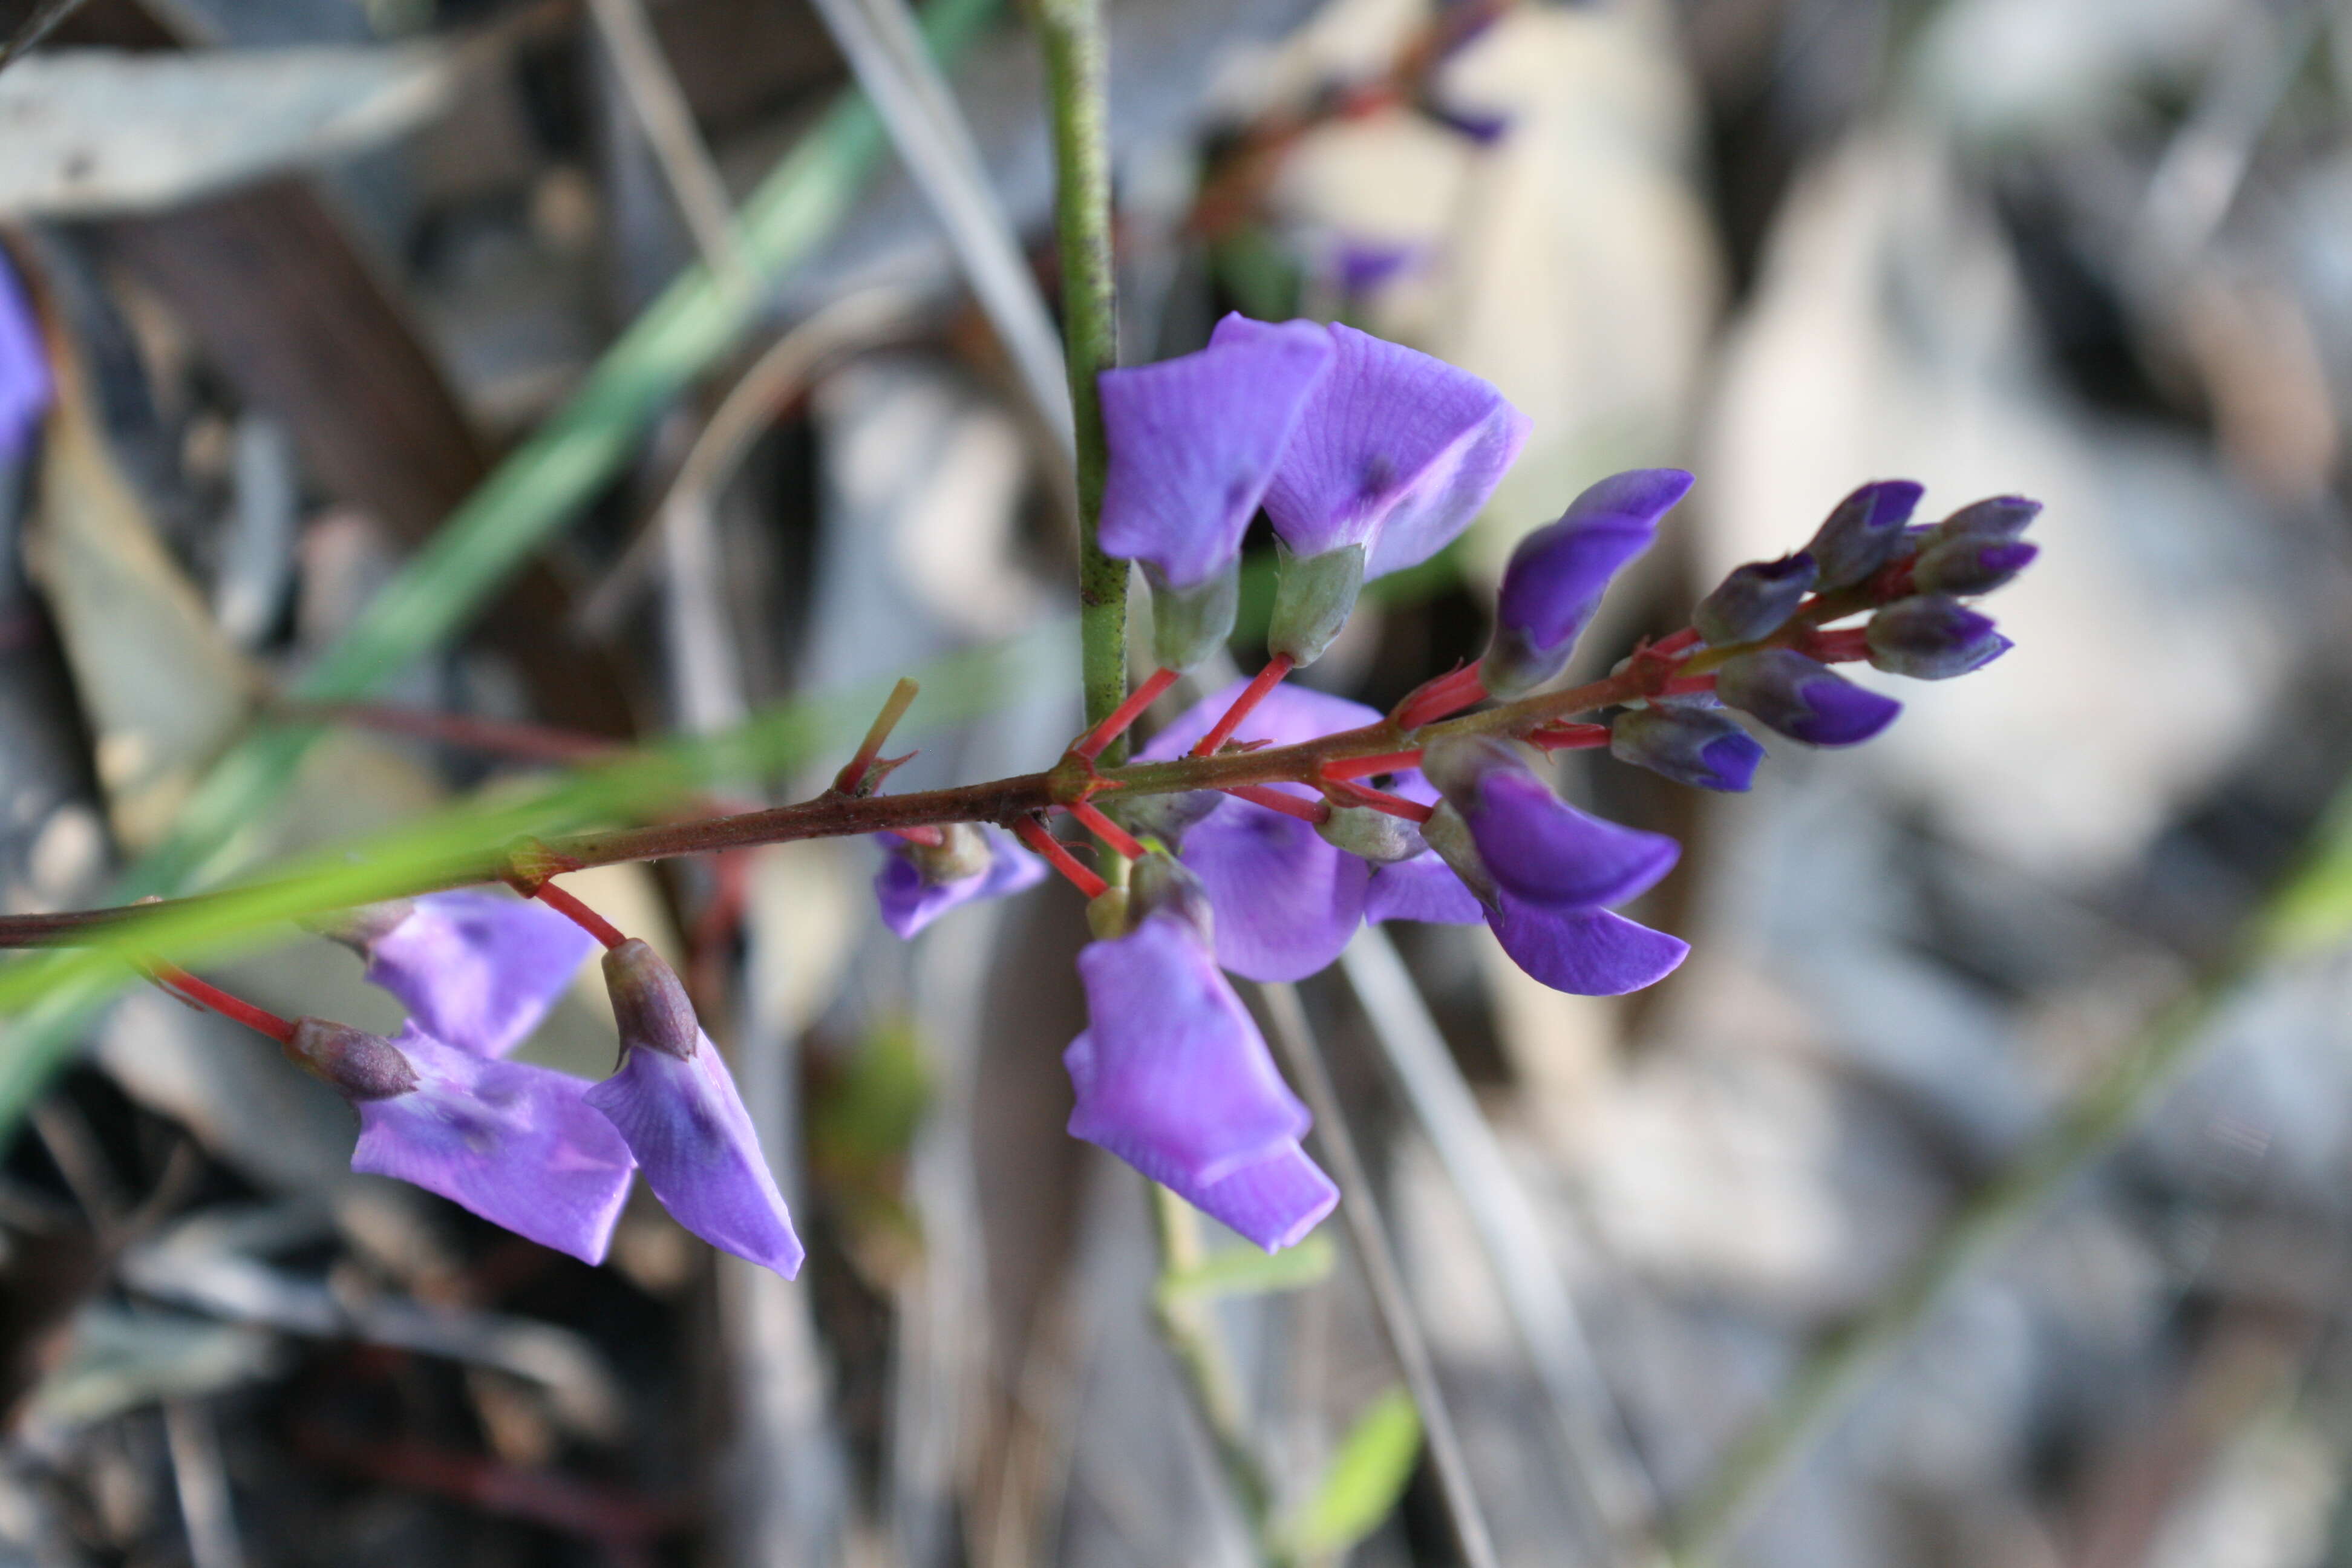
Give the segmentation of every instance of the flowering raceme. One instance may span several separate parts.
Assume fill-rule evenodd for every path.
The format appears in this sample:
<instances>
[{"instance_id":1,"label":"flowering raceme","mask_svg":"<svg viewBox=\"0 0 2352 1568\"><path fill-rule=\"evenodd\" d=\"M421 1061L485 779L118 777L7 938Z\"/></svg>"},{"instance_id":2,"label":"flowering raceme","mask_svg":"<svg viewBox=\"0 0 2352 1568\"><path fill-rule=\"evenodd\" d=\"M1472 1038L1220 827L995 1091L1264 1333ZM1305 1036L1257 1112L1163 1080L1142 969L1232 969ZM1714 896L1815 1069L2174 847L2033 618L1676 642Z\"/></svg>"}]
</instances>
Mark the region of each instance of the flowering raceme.
<instances>
[{"instance_id":1,"label":"flowering raceme","mask_svg":"<svg viewBox=\"0 0 2352 1568\"><path fill-rule=\"evenodd\" d=\"M1885 674L1937 681L1983 668L2012 646L1969 599L2003 585L2033 561L2033 501L1999 495L1921 525L1916 483L1873 480L1843 499L1801 549L1731 570L1676 633L1636 644L1601 680L1558 689L1613 578L1643 553L1694 481L1679 468L1641 468L1601 478L1512 552L1483 657L1412 689L1390 712L1284 682L1339 634L1365 580L1428 560L1470 524L1524 440L1528 424L1491 385L1448 364L1342 326L1226 318L1200 353L1099 377L1108 454L1098 542L1139 566L1152 587L1160 669L1131 694L1092 690L1097 721L1048 772L909 795L883 796L881 747L915 691L903 680L833 788L815 800L713 824L591 834L504 860L500 876L532 898L441 891L356 912L339 930L412 1016L390 1040L315 1019L282 1021L175 971L158 980L268 1033L353 1102L362 1127L353 1167L409 1179L520 1234L593 1262L603 1256L635 1173L690 1232L789 1278L803 1254L750 1115L674 973L545 879L542 870L819 834L872 833L885 858L873 883L883 924L908 939L958 906L1025 890L1054 867L1087 896L1094 939L1076 959L1089 1022L1064 1053L1076 1103L1068 1127L1268 1250L1297 1243L1339 1196L1301 1142L1313 1130L1232 981L1299 982L1331 964L1367 922L1484 923L1525 973L1562 993L1610 996L1654 984L1684 961L1686 944L1614 911L1646 894L1677 862L1674 839L1589 815L1559 796L1549 753L1583 748L1710 792L1746 791L1767 753L1747 722L1811 747L1859 744L1896 721L1902 704L1833 668L1864 660ZM1264 667L1161 726L1132 763L1097 765L1159 695L1229 640L1243 537L1263 508L1283 559ZM623 1054L601 1084L507 1059L600 942ZM1094 869L1045 826L1058 811L1091 833L1105 858Z\"/></svg>"}]
</instances>

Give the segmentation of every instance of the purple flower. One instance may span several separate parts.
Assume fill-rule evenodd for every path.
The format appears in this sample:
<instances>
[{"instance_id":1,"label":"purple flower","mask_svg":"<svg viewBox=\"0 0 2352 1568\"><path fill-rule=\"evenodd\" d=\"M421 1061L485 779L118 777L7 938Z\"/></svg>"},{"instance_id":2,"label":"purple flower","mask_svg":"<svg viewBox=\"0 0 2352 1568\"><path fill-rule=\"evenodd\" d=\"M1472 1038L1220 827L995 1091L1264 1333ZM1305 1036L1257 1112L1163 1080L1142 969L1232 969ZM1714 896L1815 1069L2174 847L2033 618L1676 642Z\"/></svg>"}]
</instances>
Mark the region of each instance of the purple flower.
<instances>
[{"instance_id":1,"label":"purple flower","mask_svg":"<svg viewBox=\"0 0 2352 1568\"><path fill-rule=\"evenodd\" d=\"M1727 705L1747 711L1778 732L1817 746L1844 746L1866 741L1884 730L1900 711L1900 702L1851 683L1815 660L1787 648L1763 648L1727 660L1717 673L1717 694Z\"/></svg>"},{"instance_id":2,"label":"purple flower","mask_svg":"<svg viewBox=\"0 0 2352 1568\"><path fill-rule=\"evenodd\" d=\"M900 939L910 939L946 911L966 903L1018 893L1038 883L1047 873L1044 862L995 828L959 823L945 829L945 843L936 847L912 844L891 834L875 835L887 855L873 885L884 924Z\"/></svg>"},{"instance_id":3,"label":"purple flower","mask_svg":"<svg viewBox=\"0 0 2352 1568\"><path fill-rule=\"evenodd\" d=\"M1815 562L1819 572L1818 586L1825 592L1861 582L1893 558L1900 546L1906 526L1923 492L1923 487L1908 479L1864 483L1840 502L1802 551Z\"/></svg>"},{"instance_id":4,"label":"purple flower","mask_svg":"<svg viewBox=\"0 0 2352 1568\"><path fill-rule=\"evenodd\" d=\"M1497 599L1496 630L1479 670L1489 693L1507 699L1525 694L1560 673L1613 575L1652 543L1659 519L1685 494L1693 482L1691 474L1675 468L1624 471L1600 480L1574 499L1559 520L1528 534L1516 548L1505 571Z\"/></svg>"},{"instance_id":5,"label":"purple flower","mask_svg":"<svg viewBox=\"0 0 2352 1568\"><path fill-rule=\"evenodd\" d=\"M1696 607L1691 623L1707 643L1718 647L1760 639L1781 627L1812 587L1819 574L1811 557L1801 552L1769 562L1750 563L1736 568Z\"/></svg>"},{"instance_id":6,"label":"purple flower","mask_svg":"<svg viewBox=\"0 0 2352 1568\"><path fill-rule=\"evenodd\" d=\"M1929 595L1906 598L1878 611L1868 623L1865 635L1874 668L1921 679L1943 679L1967 673L1997 658L2014 645L1996 630L1993 620L1948 598Z\"/></svg>"},{"instance_id":7,"label":"purple flower","mask_svg":"<svg viewBox=\"0 0 2352 1568\"><path fill-rule=\"evenodd\" d=\"M1530 423L1487 382L1429 356L1336 323L1325 329L1338 353L1329 371L1313 388L1264 500L1276 532L1290 552L1307 558L1359 545L1367 553L1362 575L1368 580L1421 563L1452 542L1471 521L1524 444ZM1276 326L1234 315L1218 324L1211 347L1256 342L1300 324Z\"/></svg>"},{"instance_id":8,"label":"purple flower","mask_svg":"<svg viewBox=\"0 0 2352 1568\"><path fill-rule=\"evenodd\" d=\"M1618 715L1611 724L1611 752L1621 761L1642 766L1679 783L1725 792L1746 792L1764 754L1763 748L1734 721L1721 711L1684 701L1653 702L1645 708L1631 709Z\"/></svg>"},{"instance_id":9,"label":"purple flower","mask_svg":"<svg viewBox=\"0 0 2352 1568\"><path fill-rule=\"evenodd\" d=\"M1314 389L1331 368L1336 353L1328 333L1310 321L1251 324L1249 332L1218 331L1207 349L1156 363L1101 373L1097 379L1108 450L1098 536L1108 554L1144 562L1171 588L1195 588L1229 568Z\"/></svg>"},{"instance_id":10,"label":"purple flower","mask_svg":"<svg viewBox=\"0 0 2352 1568\"><path fill-rule=\"evenodd\" d=\"M1624 827L1587 815L1559 800L1549 784L1520 760L1511 743L1484 736L1433 742L1423 760L1430 777L1466 825L1479 862L1496 890L1520 901L1552 909L1590 910L1635 898L1664 876L1679 857L1679 846L1672 837Z\"/></svg>"},{"instance_id":11,"label":"purple flower","mask_svg":"<svg viewBox=\"0 0 2352 1568\"><path fill-rule=\"evenodd\" d=\"M1615 995L1646 988L1675 970L1688 953L1687 943L1602 910L1575 910L1535 906L1505 894L1486 919L1507 955L1528 974L1553 989L1580 995Z\"/></svg>"},{"instance_id":12,"label":"purple flower","mask_svg":"<svg viewBox=\"0 0 2352 1568\"><path fill-rule=\"evenodd\" d=\"M1299 1147L1311 1118L1276 1070L1262 1035L1217 967L1204 933L1180 897L1149 909L1149 876L1139 867L1136 896L1148 910L1128 935L1088 944L1077 960L1088 1003L1089 1026L1064 1053L1076 1099L1067 1131L1107 1150L1271 1253L1298 1241L1337 1204L1338 1191Z\"/></svg>"},{"instance_id":13,"label":"purple flower","mask_svg":"<svg viewBox=\"0 0 2352 1568\"><path fill-rule=\"evenodd\" d=\"M338 933L367 957L366 978L400 999L422 1031L441 1044L488 1058L502 1057L533 1030L567 987L596 942L581 927L539 902L488 892L460 890L425 895L411 901L362 910Z\"/></svg>"},{"instance_id":14,"label":"purple flower","mask_svg":"<svg viewBox=\"0 0 2352 1568\"><path fill-rule=\"evenodd\" d=\"M640 1165L656 1196L684 1227L712 1245L793 1279L804 1256L750 1118L717 1049L699 1029L683 987L673 972L641 941L632 940L607 952L604 963L625 1059L619 1072L585 1090L584 1101L609 1121Z\"/></svg>"},{"instance_id":15,"label":"purple flower","mask_svg":"<svg viewBox=\"0 0 2352 1568\"><path fill-rule=\"evenodd\" d=\"M52 399L53 386L41 332L15 273L5 256L0 256L0 465L11 462L22 452Z\"/></svg>"},{"instance_id":16,"label":"purple flower","mask_svg":"<svg viewBox=\"0 0 2352 1568\"><path fill-rule=\"evenodd\" d=\"M289 1050L353 1102L362 1126L351 1164L353 1171L394 1177L432 1191L526 1238L594 1264L603 1259L630 1184L634 1164L629 1149L610 1123L584 1103L585 1084L564 1074L532 1065L495 1060L436 1040L411 1021L393 1041L308 1017L299 1022Z\"/></svg>"}]
</instances>

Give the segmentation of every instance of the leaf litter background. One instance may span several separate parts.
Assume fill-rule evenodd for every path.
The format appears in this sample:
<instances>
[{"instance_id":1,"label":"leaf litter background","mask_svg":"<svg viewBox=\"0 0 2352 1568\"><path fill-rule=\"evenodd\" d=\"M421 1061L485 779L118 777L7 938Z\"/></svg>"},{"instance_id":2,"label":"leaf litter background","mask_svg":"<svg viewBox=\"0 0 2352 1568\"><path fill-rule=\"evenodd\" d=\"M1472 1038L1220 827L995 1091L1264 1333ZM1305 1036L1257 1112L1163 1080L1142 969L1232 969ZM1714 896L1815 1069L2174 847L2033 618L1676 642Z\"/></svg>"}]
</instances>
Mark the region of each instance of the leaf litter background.
<instances>
[{"instance_id":1,"label":"leaf litter background","mask_svg":"<svg viewBox=\"0 0 2352 1568\"><path fill-rule=\"evenodd\" d=\"M2342 7L2241 0L1715 0L1515 7L1430 78L1422 105L1314 113L1387 69L1428 18L1412 0L1124 0L1110 10L1125 359L1192 349L1223 309L1341 316L1488 375L1536 422L1527 458L1465 547L1363 613L1314 681L1380 704L1480 643L1482 595L1512 541L1604 471L1681 462L1700 485L1585 642L1598 671L1739 560L1783 550L1861 478L1916 475L1938 510L2000 489L2045 499L2044 557L2000 606L2018 650L1972 681L1921 689L1881 743L1847 756L1775 752L1752 796L1701 799L1586 757L1565 782L1613 816L1682 835L1685 866L1639 912L1695 942L1686 969L1644 996L1591 1002L1534 987L1472 932L1408 927L1305 988L1508 1563L1636 1563L1696 1533L1738 1563L2310 1567L2352 1561L2352 968L2337 791L2352 763L2352 585L2340 453L2352 377L2352 28ZM584 897L686 963L813 1244L797 1285L707 1254L646 1203L593 1272L405 1188L348 1174L349 1113L250 1036L133 990L83 1024L78 1056L16 1131L0 1180L0 1563L1228 1564L1246 1552L1150 1316L1155 1266L1139 1181L1061 1133L1080 911L1058 890L957 915L908 949L869 912L870 847L842 842L579 878ZM0 488L0 886L14 911L84 905L171 827L201 777L698 252L695 171L740 202L850 79L819 16L793 0L650 0L651 59L581 7L418 0L93 0L0 77L0 240L37 296L60 392L36 457ZM235 847L244 868L471 797L510 798L583 745L711 732L979 647L999 650L916 713L919 784L1039 766L1078 725L1063 460L917 187L887 158L760 295L748 329L628 438L622 467L490 603L375 694L404 715L347 716ZM1396 1370L1339 1226L1288 1290L1215 1299L1306 1561L1451 1562L1425 1462L1391 1510ZM989 15L953 73L994 215L1052 284L1038 71L1020 17ZM349 955L307 937L224 962L223 975L271 1007L388 1024ZM587 986L529 1048L537 1060L602 1072L610 1028ZM728 799L807 794L843 749L803 745L795 763L709 780ZM1817 1408L1790 1404L1825 1365L1854 1372ZM696 137L645 107L670 78ZM1330 1512L1339 1453L1363 1506ZM1482 142L1426 110L1505 123Z\"/></svg>"}]
</instances>

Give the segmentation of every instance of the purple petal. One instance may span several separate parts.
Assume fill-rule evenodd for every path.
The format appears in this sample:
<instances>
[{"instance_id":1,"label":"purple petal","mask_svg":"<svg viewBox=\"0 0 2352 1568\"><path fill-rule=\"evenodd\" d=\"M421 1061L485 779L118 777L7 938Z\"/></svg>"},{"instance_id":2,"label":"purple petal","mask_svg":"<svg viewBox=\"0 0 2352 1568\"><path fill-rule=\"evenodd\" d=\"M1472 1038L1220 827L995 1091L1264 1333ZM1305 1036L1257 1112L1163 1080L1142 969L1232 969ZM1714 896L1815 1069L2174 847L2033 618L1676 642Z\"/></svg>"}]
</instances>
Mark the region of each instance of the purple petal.
<instances>
[{"instance_id":1,"label":"purple petal","mask_svg":"<svg viewBox=\"0 0 2352 1568\"><path fill-rule=\"evenodd\" d=\"M1507 953L1528 974L1556 990L1580 995L1615 995L1647 987L1673 971L1688 953L1684 942L1603 910L1561 910L1526 903L1506 893L1499 912L1487 911L1487 921Z\"/></svg>"},{"instance_id":2,"label":"purple petal","mask_svg":"<svg viewBox=\"0 0 2352 1568\"><path fill-rule=\"evenodd\" d=\"M629 1150L609 1122L584 1103L586 1083L547 1068L485 1058L431 1039L412 1022L393 1042L415 1070L420 1085L411 1093L354 1102L362 1128L351 1164L353 1171L395 1177L437 1194L515 1233L592 1264L602 1262L627 1192L634 1166Z\"/></svg>"},{"instance_id":3,"label":"purple petal","mask_svg":"<svg viewBox=\"0 0 2352 1568\"><path fill-rule=\"evenodd\" d=\"M13 269L5 255L0 257L0 464L13 460L23 449L52 399L53 387L41 331Z\"/></svg>"},{"instance_id":4,"label":"purple petal","mask_svg":"<svg viewBox=\"0 0 2352 1568\"><path fill-rule=\"evenodd\" d=\"M1243 721L1235 732L1235 740L1290 745L1378 722L1382 715L1370 707L1290 682L1276 687ZM1225 712L1248 683L1240 679L1201 700L1160 731L1138 754L1138 761L1171 761L1187 753Z\"/></svg>"},{"instance_id":5,"label":"purple petal","mask_svg":"<svg viewBox=\"0 0 2352 1568\"><path fill-rule=\"evenodd\" d=\"M1010 895L1034 886L1048 875L1044 861L993 827L983 827L992 857L986 871L944 883L929 883L908 852L906 841L884 833L873 836L886 852L885 862L875 877L874 887L882 921L887 929L903 940L910 939L943 913L965 903Z\"/></svg>"},{"instance_id":6,"label":"purple petal","mask_svg":"<svg viewBox=\"0 0 2352 1568\"><path fill-rule=\"evenodd\" d=\"M633 1048L620 1071L587 1089L584 1099L616 1129L644 1171L648 1185L679 1224L709 1243L792 1279L803 1258L788 1212L724 1061L707 1036L699 1036L693 1057L683 1059L654 1047Z\"/></svg>"},{"instance_id":7,"label":"purple petal","mask_svg":"<svg viewBox=\"0 0 2352 1568\"><path fill-rule=\"evenodd\" d=\"M1370 923L1401 919L1429 923L1475 924L1485 916L1485 909L1458 877L1434 852L1426 852L1411 859L1374 868L1366 895L1364 917Z\"/></svg>"},{"instance_id":8,"label":"purple petal","mask_svg":"<svg viewBox=\"0 0 2352 1568\"><path fill-rule=\"evenodd\" d=\"M1633 829L1590 816L1559 800L1543 780L1498 769L1477 781L1477 810L1465 814L1482 861L1502 889L1531 902L1563 909L1589 909L1622 901L1648 889L1674 866L1680 846L1669 837Z\"/></svg>"},{"instance_id":9,"label":"purple petal","mask_svg":"<svg viewBox=\"0 0 2352 1568\"><path fill-rule=\"evenodd\" d=\"M1195 587L1233 562L1314 386L1326 375L1336 355L1328 336L1312 322L1296 321L1244 333L1220 333L1201 352L1151 364L1104 372L1097 378L1108 450L1100 525L1102 548L1112 556L1149 562L1173 587Z\"/></svg>"},{"instance_id":10,"label":"purple petal","mask_svg":"<svg viewBox=\"0 0 2352 1568\"><path fill-rule=\"evenodd\" d=\"M1530 423L1486 381L1429 356L1335 323L1327 330L1339 353L1334 364L1310 395L1264 501L1282 542L1297 554L1318 554L1356 542L1367 549L1367 580L1418 563L1451 542L1471 521L1522 447ZM1273 331L1265 324L1228 316L1213 336L1213 344Z\"/></svg>"},{"instance_id":11,"label":"purple petal","mask_svg":"<svg viewBox=\"0 0 2352 1568\"><path fill-rule=\"evenodd\" d=\"M402 1000L423 1032L442 1044L489 1058L502 1057L531 1032L567 987L596 943L581 927L541 903L487 892L459 890L419 896L407 917L370 944L366 978Z\"/></svg>"},{"instance_id":12,"label":"purple petal","mask_svg":"<svg viewBox=\"0 0 2352 1568\"><path fill-rule=\"evenodd\" d=\"M1233 973L1264 982L1297 981L1318 972L1339 956L1362 919L1370 869L1367 863L1331 846L1302 820L1244 801L1227 799L1208 817L1186 833L1180 858L1207 889L1214 913L1216 961Z\"/></svg>"},{"instance_id":13,"label":"purple petal","mask_svg":"<svg viewBox=\"0 0 2352 1568\"><path fill-rule=\"evenodd\" d=\"M1682 469L1633 469L1605 478L1579 494L1558 521L1530 533L1515 549L1497 595L1497 624L1521 633L1535 648L1550 650L1574 639L1590 618L1612 576L1653 542L1659 519L1688 491L1694 479Z\"/></svg>"},{"instance_id":14,"label":"purple petal","mask_svg":"<svg viewBox=\"0 0 2352 1568\"><path fill-rule=\"evenodd\" d=\"M1310 1124L1307 1111L1280 1079L1258 1029L1191 926L1176 914L1151 914L1125 937L1088 944L1076 960L1087 997L1090 1028L1065 1053L1077 1099L1068 1127L1071 1134L1099 1144L1162 1182L1206 1187L1294 1143Z\"/></svg>"}]
</instances>

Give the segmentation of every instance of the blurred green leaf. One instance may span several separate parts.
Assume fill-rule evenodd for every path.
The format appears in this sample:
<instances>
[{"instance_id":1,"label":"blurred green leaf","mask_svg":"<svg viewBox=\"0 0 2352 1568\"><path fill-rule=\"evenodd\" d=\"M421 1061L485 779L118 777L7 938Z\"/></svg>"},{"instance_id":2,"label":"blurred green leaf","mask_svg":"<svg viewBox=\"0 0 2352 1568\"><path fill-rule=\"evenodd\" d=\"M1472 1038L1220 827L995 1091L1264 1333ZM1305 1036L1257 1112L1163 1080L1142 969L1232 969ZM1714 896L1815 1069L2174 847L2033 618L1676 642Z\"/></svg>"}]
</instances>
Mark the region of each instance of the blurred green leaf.
<instances>
[{"instance_id":1,"label":"blurred green leaf","mask_svg":"<svg viewBox=\"0 0 2352 1568\"><path fill-rule=\"evenodd\" d=\"M1161 1310L1195 1301L1278 1292L1304 1288L1328 1278L1336 1263L1336 1249L1326 1237L1315 1233L1293 1247L1272 1254L1237 1246L1217 1253L1197 1267L1163 1275L1154 1295Z\"/></svg>"},{"instance_id":2,"label":"blurred green leaf","mask_svg":"<svg viewBox=\"0 0 2352 1568\"><path fill-rule=\"evenodd\" d=\"M1277 1533L1291 1556L1303 1557L1339 1552L1371 1533L1395 1507L1409 1480L1420 1449L1422 1432L1418 1413L1407 1390L1398 1385L1381 1395L1353 1425L1325 1473L1314 1495L1284 1523Z\"/></svg>"},{"instance_id":3,"label":"blurred green leaf","mask_svg":"<svg viewBox=\"0 0 2352 1568\"><path fill-rule=\"evenodd\" d=\"M1213 243L1210 261L1216 279L1244 314L1263 321L1285 321L1297 315L1303 283L1302 270L1285 247L1261 227L1242 227Z\"/></svg>"},{"instance_id":4,"label":"blurred green leaf","mask_svg":"<svg viewBox=\"0 0 2352 1568\"><path fill-rule=\"evenodd\" d=\"M328 702L361 698L428 653L471 617L516 565L613 478L654 416L720 355L760 314L761 292L727 287L698 265L685 271L606 353L573 398L501 464L288 694L299 701ZM860 94L845 92L764 181L738 215L741 254L758 277L772 281L814 251L847 213L886 146L878 120ZM115 902L175 893L219 876L240 831L273 808L322 731L318 725L264 724L229 751L198 786L169 838L131 868L110 891ZM0 1012L27 1005L0 1044L0 1140L73 1047L85 1019L121 979L121 942L70 955L23 963L0 980ZM312 876L293 906L279 889L251 894L252 920L236 922L237 931L397 885L393 868L380 864L365 874ZM996 8L996 0L929 0L922 14L926 40L936 55L950 58L970 44ZM152 951L192 950L200 933L165 927L152 932ZM430 830L409 848L424 856L456 852Z\"/></svg>"},{"instance_id":5,"label":"blurred green leaf","mask_svg":"<svg viewBox=\"0 0 2352 1568\"><path fill-rule=\"evenodd\" d=\"M2331 805L2325 820L2314 833L2311 851L2300 868L2273 895L2258 921L2257 947L2268 953L2292 952L2335 945L2352 936L2352 788L2347 788Z\"/></svg>"}]
</instances>

